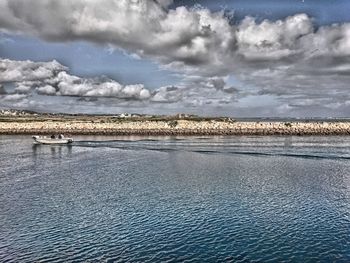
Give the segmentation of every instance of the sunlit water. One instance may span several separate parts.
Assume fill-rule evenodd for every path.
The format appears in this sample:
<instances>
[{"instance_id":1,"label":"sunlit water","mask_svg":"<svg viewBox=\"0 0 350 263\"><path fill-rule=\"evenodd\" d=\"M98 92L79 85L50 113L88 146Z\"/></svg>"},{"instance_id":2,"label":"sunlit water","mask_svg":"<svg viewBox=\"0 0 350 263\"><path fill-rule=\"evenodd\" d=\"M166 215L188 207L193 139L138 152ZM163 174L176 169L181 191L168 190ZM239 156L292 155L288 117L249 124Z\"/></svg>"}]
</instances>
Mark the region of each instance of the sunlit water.
<instances>
[{"instance_id":1,"label":"sunlit water","mask_svg":"<svg viewBox=\"0 0 350 263\"><path fill-rule=\"evenodd\" d=\"M33 145L30 136L0 136L0 262L200 262L350 262L350 137L171 137L167 138L117 137L78 137L72 146L55 146Z\"/></svg>"}]
</instances>

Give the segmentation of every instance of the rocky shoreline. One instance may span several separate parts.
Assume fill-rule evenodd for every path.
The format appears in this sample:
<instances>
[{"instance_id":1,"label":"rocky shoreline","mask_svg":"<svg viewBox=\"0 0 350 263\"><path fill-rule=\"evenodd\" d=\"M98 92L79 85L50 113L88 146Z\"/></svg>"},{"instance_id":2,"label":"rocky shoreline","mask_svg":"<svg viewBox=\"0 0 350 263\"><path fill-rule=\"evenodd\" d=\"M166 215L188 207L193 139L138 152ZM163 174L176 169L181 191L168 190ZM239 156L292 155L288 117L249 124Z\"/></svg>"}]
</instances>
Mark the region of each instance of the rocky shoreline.
<instances>
[{"instance_id":1,"label":"rocky shoreline","mask_svg":"<svg viewBox=\"0 0 350 263\"><path fill-rule=\"evenodd\" d=\"M0 134L55 134L59 133L75 135L295 135L299 136L308 135L350 135L350 122L344 121L330 121L324 122L318 121L290 122L276 121L272 122L264 121L249 122L245 121L236 121L229 119L214 119L192 120L175 119L167 120L126 120L107 118L88 119L60 118L40 120L41 119L31 119L33 120L11 118L11 119L0 119Z\"/></svg>"}]
</instances>

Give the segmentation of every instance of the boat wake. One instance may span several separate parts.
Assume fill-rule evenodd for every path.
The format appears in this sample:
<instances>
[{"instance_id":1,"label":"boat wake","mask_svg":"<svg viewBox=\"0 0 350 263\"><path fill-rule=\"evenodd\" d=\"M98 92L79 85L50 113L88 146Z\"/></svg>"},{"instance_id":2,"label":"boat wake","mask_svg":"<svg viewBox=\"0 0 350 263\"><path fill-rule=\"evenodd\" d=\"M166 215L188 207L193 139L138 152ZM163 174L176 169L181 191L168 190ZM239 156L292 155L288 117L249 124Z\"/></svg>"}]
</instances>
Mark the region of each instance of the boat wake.
<instances>
[{"instance_id":1,"label":"boat wake","mask_svg":"<svg viewBox=\"0 0 350 263\"><path fill-rule=\"evenodd\" d=\"M74 147L91 148L106 148L122 150L129 150L134 151L143 150L163 152L189 152L201 154L243 155L246 155L260 157L286 157L297 158L320 159L329 159L350 160L350 154L347 147L341 147L335 152L329 152L326 146L321 147L316 144L311 147L306 147L302 145L296 146L285 146L277 144L268 144L261 145L252 143L248 144L242 144L235 142L216 142L192 140L169 140L143 139L141 140L117 140L95 141L78 141L74 142Z\"/></svg>"}]
</instances>

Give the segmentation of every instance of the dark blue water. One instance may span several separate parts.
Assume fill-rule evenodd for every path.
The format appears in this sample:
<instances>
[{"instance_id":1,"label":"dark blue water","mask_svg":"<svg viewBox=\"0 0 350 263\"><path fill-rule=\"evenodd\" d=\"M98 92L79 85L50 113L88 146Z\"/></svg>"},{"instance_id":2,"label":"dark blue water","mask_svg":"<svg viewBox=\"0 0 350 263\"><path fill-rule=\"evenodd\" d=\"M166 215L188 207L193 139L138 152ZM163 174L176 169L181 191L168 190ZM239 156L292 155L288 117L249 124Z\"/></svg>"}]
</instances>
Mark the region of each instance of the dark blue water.
<instances>
[{"instance_id":1,"label":"dark blue water","mask_svg":"<svg viewBox=\"0 0 350 263\"><path fill-rule=\"evenodd\" d=\"M350 137L189 137L185 138L99 137L78 137L72 146L48 146L32 145L31 138L24 136L0 136L0 262L225 262L350 262Z\"/></svg>"}]
</instances>

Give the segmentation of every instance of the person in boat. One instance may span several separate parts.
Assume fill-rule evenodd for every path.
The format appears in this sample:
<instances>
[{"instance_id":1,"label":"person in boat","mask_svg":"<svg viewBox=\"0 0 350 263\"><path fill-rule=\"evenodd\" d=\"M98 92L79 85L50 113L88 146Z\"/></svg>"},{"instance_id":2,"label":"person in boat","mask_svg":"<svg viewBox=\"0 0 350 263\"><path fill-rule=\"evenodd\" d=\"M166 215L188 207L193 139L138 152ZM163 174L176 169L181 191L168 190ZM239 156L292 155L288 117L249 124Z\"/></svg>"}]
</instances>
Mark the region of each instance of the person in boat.
<instances>
[{"instance_id":1,"label":"person in boat","mask_svg":"<svg viewBox=\"0 0 350 263\"><path fill-rule=\"evenodd\" d=\"M59 139L63 139L63 135L61 134L59 134L58 137Z\"/></svg>"},{"instance_id":2,"label":"person in boat","mask_svg":"<svg viewBox=\"0 0 350 263\"><path fill-rule=\"evenodd\" d=\"M55 134L51 135L51 139L55 139L55 135L53 135Z\"/></svg>"}]
</instances>

